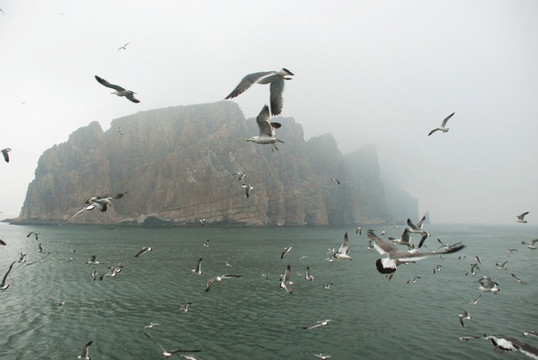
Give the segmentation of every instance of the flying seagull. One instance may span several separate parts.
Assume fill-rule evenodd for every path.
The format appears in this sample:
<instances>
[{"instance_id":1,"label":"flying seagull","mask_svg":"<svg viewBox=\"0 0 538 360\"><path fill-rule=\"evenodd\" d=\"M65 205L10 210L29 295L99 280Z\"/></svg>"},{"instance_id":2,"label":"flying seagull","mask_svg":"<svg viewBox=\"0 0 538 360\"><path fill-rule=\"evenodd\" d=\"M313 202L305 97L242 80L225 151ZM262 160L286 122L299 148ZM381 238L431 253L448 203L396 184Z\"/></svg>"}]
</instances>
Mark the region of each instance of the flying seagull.
<instances>
[{"instance_id":1,"label":"flying seagull","mask_svg":"<svg viewBox=\"0 0 538 360\"><path fill-rule=\"evenodd\" d=\"M85 201L87 205L66 220L66 222L75 216L86 210L92 210L98 208L102 212L106 212L108 206L112 206L111 200L115 199L119 199L123 197L126 193L118 193L110 195L109 194L101 196L95 196Z\"/></svg>"},{"instance_id":2,"label":"flying seagull","mask_svg":"<svg viewBox=\"0 0 538 360\"><path fill-rule=\"evenodd\" d=\"M0 245L6 246L7 244L4 240L0 239Z\"/></svg>"},{"instance_id":3,"label":"flying seagull","mask_svg":"<svg viewBox=\"0 0 538 360\"><path fill-rule=\"evenodd\" d=\"M127 90L120 86L113 84L110 83L104 79L96 75L95 76L96 80L101 84L106 87L111 88L115 90L116 91L111 94L114 94L118 96L124 96L131 101L135 103L139 103L140 101L133 96L137 93L130 90Z\"/></svg>"},{"instance_id":4,"label":"flying seagull","mask_svg":"<svg viewBox=\"0 0 538 360\"><path fill-rule=\"evenodd\" d=\"M135 257L139 257L144 254L152 250L152 248L150 247L144 247L140 250L139 250L135 256Z\"/></svg>"},{"instance_id":5,"label":"flying seagull","mask_svg":"<svg viewBox=\"0 0 538 360\"><path fill-rule=\"evenodd\" d=\"M511 273L511 276L519 283L523 285L527 283L518 278L515 274Z\"/></svg>"},{"instance_id":6,"label":"flying seagull","mask_svg":"<svg viewBox=\"0 0 538 360\"><path fill-rule=\"evenodd\" d=\"M339 260L340 259L345 259L352 260L352 259L348 254L348 253L350 249L350 244L349 244L347 232L346 232L344 236L344 240L342 244L336 253L333 254L333 257Z\"/></svg>"},{"instance_id":7,"label":"flying seagull","mask_svg":"<svg viewBox=\"0 0 538 360\"><path fill-rule=\"evenodd\" d=\"M525 241L521 241L521 245L522 244L526 245L529 249L535 250L537 249L536 242L538 242L538 238L536 239L534 239L529 243Z\"/></svg>"},{"instance_id":8,"label":"flying seagull","mask_svg":"<svg viewBox=\"0 0 538 360\"><path fill-rule=\"evenodd\" d=\"M325 320L321 320L307 326L304 326L303 329L307 329L308 330L323 326L327 326L332 320L331 319L327 319Z\"/></svg>"},{"instance_id":9,"label":"flying seagull","mask_svg":"<svg viewBox=\"0 0 538 360\"><path fill-rule=\"evenodd\" d=\"M442 121L441 127L436 128L430 131L428 135L429 136L433 134L433 133L437 131L441 131L444 133L448 132L449 128L446 127L448 120L456 113L454 112L451 114Z\"/></svg>"},{"instance_id":10,"label":"flying seagull","mask_svg":"<svg viewBox=\"0 0 538 360\"><path fill-rule=\"evenodd\" d=\"M202 273L201 267L202 259L203 258L200 258L197 263L195 269L192 269L191 271L199 275L203 274Z\"/></svg>"},{"instance_id":11,"label":"flying seagull","mask_svg":"<svg viewBox=\"0 0 538 360\"><path fill-rule=\"evenodd\" d=\"M387 238L393 242L393 244L398 244L407 246L409 250L413 249L414 245L410 243L410 237L411 233L410 229L406 227L403 232L400 239L396 239L392 237Z\"/></svg>"},{"instance_id":12,"label":"flying seagull","mask_svg":"<svg viewBox=\"0 0 538 360\"><path fill-rule=\"evenodd\" d=\"M158 342L150 335L147 332L143 331L142 331L144 334L145 335L156 344L157 344L162 351L161 354L162 355L167 358L171 357L174 353L183 352L199 352L202 350L187 350L177 349L169 351L168 351Z\"/></svg>"},{"instance_id":13,"label":"flying seagull","mask_svg":"<svg viewBox=\"0 0 538 360\"><path fill-rule=\"evenodd\" d=\"M516 222L523 223L528 223L526 222L528 221L524 220L524 217L528 214L529 214L528 210L527 212L525 212L519 215L517 215L517 220L515 220Z\"/></svg>"},{"instance_id":14,"label":"flying seagull","mask_svg":"<svg viewBox=\"0 0 538 360\"><path fill-rule=\"evenodd\" d=\"M398 265L414 262L424 259L429 256L433 256L443 254L454 253L463 249L466 245L460 245L448 250L445 249L439 252L420 252L416 249L408 251L398 249L382 239L376 236L372 230L368 230L368 237L372 242L375 249L381 254L387 254L388 256L382 259L377 259L376 264L377 270L381 273L386 274L395 272Z\"/></svg>"},{"instance_id":15,"label":"flying seagull","mask_svg":"<svg viewBox=\"0 0 538 360\"><path fill-rule=\"evenodd\" d=\"M313 353L313 355L323 360L325 360L329 359L332 355L328 354L324 354L320 353L319 354Z\"/></svg>"},{"instance_id":16,"label":"flying seagull","mask_svg":"<svg viewBox=\"0 0 538 360\"><path fill-rule=\"evenodd\" d=\"M209 291L215 281L219 282L223 280L224 279L237 278L242 276L243 275L231 274L226 274L218 276L212 278L207 282L205 290L207 292Z\"/></svg>"},{"instance_id":17,"label":"flying seagull","mask_svg":"<svg viewBox=\"0 0 538 360\"><path fill-rule=\"evenodd\" d=\"M484 333L483 337L488 340L490 340L494 347L499 349L502 351L519 351L529 357L534 359L538 359L538 348L527 344L523 343L516 339L502 335L494 335L488 336Z\"/></svg>"},{"instance_id":18,"label":"flying seagull","mask_svg":"<svg viewBox=\"0 0 538 360\"><path fill-rule=\"evenodd\" d=\"M407 284L411 283L415 283L417 279L421 279L421 277L419 276L414 277L412 280L408 280L407 283Z\"/></svg>"},{"instance_id":19,"label":"flying seagull","mask_svg":"<svg viewBox=\"0 0 538 360\"><path fill-rule=\"evenodd\" d=\"M508 269L504 266L507 264L507 261L503 262L502 264L496 263L496 265L497 269L501 270L505 270Z\"/></svg>"},{"instance_id":20,"label":"flying seagull","mask_svg":"<svg viewBox=\"0 0 538 360\"><path fill-rule=\"evenodd\" d=\"M120 49L126 50L126 47L131 43L127 42L129 43L124 43L126 44L122 46L117 49L117 51L122 50Z\"/></svg>"},{"instance_id":21,"label":"flying seagull","mask_svg":"<svg viewBox=\"0 0 538 360\"><path fill-rule=\"evenodd\" d=\"M280 128L281 124L277 122L269 122L269 116L269 110L266 104L264 106L259 114L256 119L259 129L259 136L253 136L245 141L249 142L253 142L257 144L271 144L271 150L273 151L278 150L275 144L276 142L285 143L275 137L275 133L276 129Z\"/></svg>"},{"instance_id":22,"label":"flying seagull","mask_svg":"<svg viewBox=\"0 0 538 360\"><path fill-rule=\"evenodd\" d=\"M8 154L11 150L11 148L5 148L0 151L2 152L5 162L9 163L9 154Z\"/></svg>"},{"instance_id":23,"label":"flying seagull","mask_svg":"<svg viewBox=\"0 0 538 360\"><path fill-rule=\"evenodd\" d=\"M421 234L422 235L430 235L424 230L423 229L423 225L425 220L425 216L423 216L416 225L408 218L407 220L407 224L410 228L410 230L412 233L417 232Z\"/></svg>"},{"instance_id":24,"label":"flying seagull","mask_svg":"<svg viewBox=\"0 0 538 360\"><path fill-rule=\"evenodd\" d=\"M27 234L27 238L31 236L31 235L35 235L34 236L37 241L40 233L38 232L30 231L32 232L30 232Z\"/></svg>"},{"instance_id":25,"label":"flying seagull","mask_svg":"<svg viewBox=\"0 0 538 360\"><path fill-rule=\"evenodd\" d=\"M192 302L190 302L186 303L183 307L183 305L180 305L180 310L184 312L188 312L188 308L191 303Z\"/></svg>"},{"instance_id":26,"label":"flying seagull","mask_svg":"<svg viewBox=\"0 0 538 360\"><path fill-rule=\"evenodd\" d=\"M245 190L245 194L248 199L250 195L250 191L254 189L250 184L244 183L240 186L243 187Z\"/></svg>"},{"instance_id":27,"label":"flying seagull","mask_svg":"<svg viewBox=\"0 0 538 360\"><path fill-rule=\"evenodd\" d=\"M294 248L291 246L288 247L287 246L281 254L281 259L284 259L282 258Z\"/></svg>"},{"instance_id":28,"label":"flying seagull","mask_svg":"<svg viewBox=\"0 0 538 360\"><path fill-rule=\"evenodd\" d=\"M291 275L290 266L291 265L287 265L287 266L284 277L282 278L281 276L280 287L285 289L289 294L293 294L292 293L291 285L293 284L290 280Z\"/></svg>"},{"instance_id":29,"label":"flying seagull","mask_svg":"<svg viewBox=\"0 0 538 360\"><path fill-rule=\"evenodd\" d=\"M89 341L83 348L82 353L80 356L77 356L77 359L88 360L90 360L90 358L88 354L89 350L89 346L92 345L93 341Z\"/></svg>"},{"instance_id":30,"label":"flying seagull","mask_svg":"<svg viewBox=\"0 0 538 360\"><path fill-rule=\"evenodd\" d=\"M464 320L471 320L472 318L469 314L469 313L464 310L463 313L459 314L458 313L459 320L463 328L464 324Z\"/></svg>"},{"instance_id":31,"label":"flying seagull","mask_svg":"<svg viewBox=\"0 0 538 360\"><path fill-rule=\"evenodd\" d=\"M305 279L309 281L313 281L314 277L311 274L309 266L306 267L307 271L305 277Z\"/></svg>"},{"instance_id":32,"label":"flying seagull","mask_svg":"<svg viewBox=\"0 0 538 360\"><path fill-rule=\"evenodd\" d=\"M8 277L16 261L13 261L9 267L8 271L6 273L3 278L2 282L0 284L0 290L5 290L11 285L7 284L9 285L6 285L7 276Z\"/></svg>"},{"instance_id":33,"label":"flying seagull","mask_svg":"<svg viewBox=\"0 0 538 360\"><path fill-rule=\"evenodd\" d=\"M332 182L336 182L339 186L341 184L339 180L335 178L331 178L329 180Z\"/></svg>"},{"instance_id":34,"label":"flying seagull","mask_svg":"<svg viewBox=\"0 0 538 360\"><path fill-rule=\"evenodd\" d=\"M284 80L291 80L290 76L295 75L287 69L283 68L278 71L270 71L253 73L245 76L236 87L225 99L229 99L234 98L241 94L255 83L264 84L270 83L270 95L271 113L273 116L278 115L281 113L283 105L283 100L282 95L284 87Z\"/></svg>"},{"instance_id":35,"label":"flying seagull","mask_svg":"<svg viewBox=\"0 0 538 360\"><path fill-rule=\"evenodd\" d=\"M479 295L479 296L470 302L470 304L474 304L474 305L478 303L479 300L482 295Z\"/></svg>"},{"instance_id":36,"label":"flying seagull","mask_svg":"<svg viewBox=\"0 0 538 360\"><path fill-rule=\"evenodd\" d=\"M494 282L493 279L488 276L484 276L484 277L477 281L480 283L478 290L485 292L491 292L495 294L500 291L500 288L498 287L498 283Z\"/></svg>"}]
</instances>

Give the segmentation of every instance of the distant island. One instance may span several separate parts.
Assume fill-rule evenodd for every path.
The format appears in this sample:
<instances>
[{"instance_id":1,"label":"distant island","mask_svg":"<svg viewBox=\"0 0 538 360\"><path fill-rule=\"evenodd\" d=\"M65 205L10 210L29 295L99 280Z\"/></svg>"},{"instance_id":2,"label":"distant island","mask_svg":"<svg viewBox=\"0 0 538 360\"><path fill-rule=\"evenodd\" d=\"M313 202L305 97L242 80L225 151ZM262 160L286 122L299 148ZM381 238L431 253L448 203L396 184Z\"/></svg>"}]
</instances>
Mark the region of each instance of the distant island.
<instances>
[{"instance_id":1,"label":"distant island","mask_svg":"<svg viewBox=\"0 0 538 360\"><path fill-rule=\"evenodd\" d=\"M293 226L326 226L405 222L406 217L418 218L418 201L394 183L381 181L375 145L367 145L345 156L340 153L332 135L328 134L305 140L302 127L293 118L285 117L274 118L282 124L277 136L285 142L279 145L279 151L272 152L270 147L245 142L247 138L259 133L255 119L247 120L235 102L221 101L215 103L172 107L141 112L112 121L110 129L104 132L97 121L73 132L67 141L45 151L39 159L34 180L29 184L26 198L19 217L8 220L14 224L62 223L83 207L87 198L108 193L128 192L122 199L115 200L106 212L85 211L71 219L68 223L85 224L184 225L200 225L199 219L204 218L207 225L246 226L265 226L278 223ZM246 174L243 181L253 186L248 199L235 172ZM340 184L329 179L339 178Z\"/></svg>"}]
</instances>

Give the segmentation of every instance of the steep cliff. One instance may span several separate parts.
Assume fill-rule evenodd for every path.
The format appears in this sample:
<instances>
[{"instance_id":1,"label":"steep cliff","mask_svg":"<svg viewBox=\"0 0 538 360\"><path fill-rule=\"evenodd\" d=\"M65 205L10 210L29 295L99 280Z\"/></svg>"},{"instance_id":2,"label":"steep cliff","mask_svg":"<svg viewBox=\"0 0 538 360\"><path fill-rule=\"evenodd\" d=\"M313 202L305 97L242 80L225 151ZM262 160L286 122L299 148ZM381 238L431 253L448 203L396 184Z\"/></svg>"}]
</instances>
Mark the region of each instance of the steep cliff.
<instances>
[{"instance_id":1,"label":"steep cliff","mask_svg":"<svg viewBox=\"0 0 538 360\"><path fill-rule=\"evenodd\" d=\"M201 218L206 218L208 223L223 224L266 225L277 221L292 225L349 225L390 219L384 200L377 192L383 186L376 171L377 159L367 159L368 166L361 164L365 160L359 155L342 157L332 136L325 135L305 141L302 127L291 118L276 118L283 126L276 134L285 144L278 144L280 151L271 152L270 147L250 143L245 140L259 132L254 118L246 121L238 106L232 102L223 101L218 103L173 107L142 112L114 120L106 133L96 121L74 132L67 141L44 152L39 161L34 180L30 184L21 214L14 222L62 222L84 206L84 201L92 196L117 192L128 192L124 198L115 200L107 212L86 211L68 221L75 223L102 223L185 224L196 223ZM234 172L246 173L244 181L254 186L248 199ZM343 179L341 186L328 180L333 177Z\"/></svg>"}]
</instances>

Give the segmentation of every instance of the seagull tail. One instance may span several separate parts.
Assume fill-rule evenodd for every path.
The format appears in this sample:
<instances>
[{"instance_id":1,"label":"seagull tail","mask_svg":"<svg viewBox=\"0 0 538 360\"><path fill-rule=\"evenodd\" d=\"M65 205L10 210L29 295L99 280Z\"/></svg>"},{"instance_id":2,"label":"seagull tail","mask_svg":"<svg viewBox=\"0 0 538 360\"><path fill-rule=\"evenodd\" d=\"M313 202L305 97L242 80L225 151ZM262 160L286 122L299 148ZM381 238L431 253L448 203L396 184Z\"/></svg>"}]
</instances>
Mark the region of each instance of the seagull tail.
<instances>
[{"instance_id":1,"label":"seagull tail","mask_svg":"<svg viewBox=\"0 0 538 360\"><path fill-rule=\"evenodd\" d=\"M396 268L384 267L381 259L377 259L376 262L376 267L378 271L379 272L383 274L390 274L395 272L396 270Z\"/></svg>"}]
</instances>

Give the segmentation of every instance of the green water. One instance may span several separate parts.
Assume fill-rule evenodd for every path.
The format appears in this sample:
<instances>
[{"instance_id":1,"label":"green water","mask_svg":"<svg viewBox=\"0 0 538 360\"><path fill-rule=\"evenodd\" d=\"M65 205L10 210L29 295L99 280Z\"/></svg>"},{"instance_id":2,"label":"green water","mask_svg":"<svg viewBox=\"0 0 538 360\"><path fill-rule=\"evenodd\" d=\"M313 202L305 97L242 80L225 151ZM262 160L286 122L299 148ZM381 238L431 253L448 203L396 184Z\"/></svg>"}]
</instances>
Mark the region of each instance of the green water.
<instances>
[{"instance_id":1,"label":"green water","mask_svg":"<svg viewBox=\"0 0 538 360\"><path fill-rule=\"evenodd\" d=\"M538 347L538 338L526 338L521 335L522 330L538 330L538 289L535 278L538 268L538 250L529 250L519 242L538 237L538 227L518 224L508 226L434 225L426 226L433 236L426 243L435 247L438 237L446 243L462 242L468 246L458 254L431 258L399 268L391 281L376 271L375 262L380 254L368 249L367 235L357 236L353 228L262 228L220 229L208 227L163 229L85 227L81 226L14 226L0 223L0 237L9 244L0 248L0 277L4 274L11 262L19 259L19 252L27 253L27 263L16 263L8 279L9 288L0 293L0 359L74 359L88 341L94 340L89 352L92 359L161 359L160 348L140 332L151 322L161 324L147 331L168 350L179 348L202 349L196 356L203 359L316 359L312 353L332 354L332 359L465 359L524 358L521 354L498 355L487 341L481 339L464 342L457 340L462 335L506 334ZM346 230L350 236L352 261L330 262L325 260L327 248L339 248ZM478 291L478 277L488 274L499 283L501 290L497 295ZM101 275L120 262L125 266L116 277L93 281L90 276L93 266ZM279 277L289 263L292 271L293 295L279 288ZM214 276L226 273L241 274L240 278L216 282L208 293L204 291L207 281ZM476 254L483 262L476 276L465 276ZM304 326L325 319L332 319L328 326L305 331ZM377 233L386 229L386 236L399 237L403 229L377 227ZM466 309L474 318L461 326L457 316ZM191 272L200 256L202 260L202 276ZM133 256L145 245L154 249L138 258ZM303 277L308 264L315 279L309 282ZM497 270L494 263L506 260L508 271ZM105 265L86 265L92 254ZM39 241L25 235L32 230L41 232ZM281 260L280 255L287 245L294 249ZM512 272L528 284L520 285L510 276ZM39 242L49 254L45 257L37 251ZM181 311L179 306L191 301L188 313ZM415 276L422 276L414 285L406 282ZM474 306L468 303L481 294L480 302ZM433 267L442 264L442 271L434 274ZM511 255L508 247L519 249ZM209 247L202 246L209 239Z\"/></svg>"}]
</instances>

